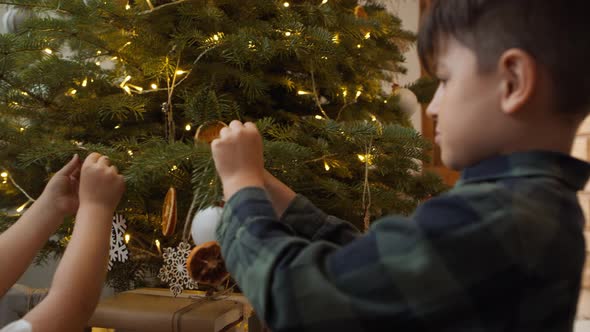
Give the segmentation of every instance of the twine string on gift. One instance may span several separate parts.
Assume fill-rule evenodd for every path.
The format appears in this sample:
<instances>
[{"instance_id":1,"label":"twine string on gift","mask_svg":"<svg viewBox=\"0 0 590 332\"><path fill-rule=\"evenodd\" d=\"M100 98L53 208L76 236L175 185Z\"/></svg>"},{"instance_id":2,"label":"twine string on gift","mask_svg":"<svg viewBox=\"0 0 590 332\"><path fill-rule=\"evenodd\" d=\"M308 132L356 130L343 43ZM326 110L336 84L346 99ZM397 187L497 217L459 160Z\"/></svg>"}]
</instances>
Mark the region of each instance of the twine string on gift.
<instances>
[{"instance_id":1,"label":"twine string on gift","mask_svg":"<svg viewBox=\"0 0 590 332\"><path fill-rule=\"evenodd\" d=\"M183 315L193 310L208 301L208 299L199 299L175 311L172 318L172 331L175 332L182 332L181 327L181 320Z\"/></svg>"}]
</instances>

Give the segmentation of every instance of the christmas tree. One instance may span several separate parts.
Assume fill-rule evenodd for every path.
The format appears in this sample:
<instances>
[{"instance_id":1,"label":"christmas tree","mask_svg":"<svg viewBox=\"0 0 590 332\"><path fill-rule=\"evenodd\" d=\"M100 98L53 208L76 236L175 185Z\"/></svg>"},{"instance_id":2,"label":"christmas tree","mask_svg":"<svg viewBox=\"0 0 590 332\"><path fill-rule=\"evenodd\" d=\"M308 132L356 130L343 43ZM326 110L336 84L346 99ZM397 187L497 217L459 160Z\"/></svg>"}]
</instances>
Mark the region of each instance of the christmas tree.
<instances>
[{"instance_id":1,"label":"christmas tree","mask_svg":"<svg viewBox=\"0 0 590 332\"><path fill-rule=\"evenodd\" d=\"M401 28L401 21L372 0L360 7L355 0L194 0L180 1L14 0L0 2L11 5L28 17L14 33L0 35L0 181L0 207L4 207L0 227L7 228L42 190L48 178L76 152L83 157L93 150L107 155L126 177L127 191L117 211L127 220L126 238L131 260L114 264L108 278L119 290L140 285L147 271L157 271L162 264L161 250L189 240L186 232L196 211L221 201L221 190L212 161L205 133L233 119L255 122L265 139L266 169L329 213L355 223L361 229L380 216L391 213L410 214L419 202L444 189L439 177L421 169L428 160L429 144L412 127L399 101L401 95L382 89L395 83L395 76L405 73L403 52L413 45L414 36ZM170 186L176 190L178 224L172 236L162 236L162 206ZM67 220L39 258L60 253L66 245L73 220ZM413 88L423 103L431 93L431 86L419 81Z\"/></svg>"}]
</instances>

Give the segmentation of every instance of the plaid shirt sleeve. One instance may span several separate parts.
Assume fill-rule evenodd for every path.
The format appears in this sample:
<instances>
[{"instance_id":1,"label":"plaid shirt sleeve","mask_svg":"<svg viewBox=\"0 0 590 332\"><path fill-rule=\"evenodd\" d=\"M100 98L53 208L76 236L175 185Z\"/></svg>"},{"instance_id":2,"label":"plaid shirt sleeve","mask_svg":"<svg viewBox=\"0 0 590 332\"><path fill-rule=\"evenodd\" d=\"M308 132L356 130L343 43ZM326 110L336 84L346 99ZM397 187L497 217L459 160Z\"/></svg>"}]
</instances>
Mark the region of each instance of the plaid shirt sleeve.
<instances>
[{"instance_id":1,"label":"plaid shirt sleeve","mask_svg":"<svg viewBox=\"0 0 590 332\"><path fill-rule=\"evenodd\" d=\"M308 238L297 236L296 229L278 221L264 190L257 188L246 188L235 194L227 203L217 235L227 267L254 308L274 331L374 331L385 326L410 330L419 327L424 318L435 315L462 318L463 325L456 328L476 328L480 323L477 312L470 300L468 288L493 278L502 278L516 262L510 253L497 249L504 245L488 235L497 227L502 227L502 220L508 220L499 212L483 220L477 210L453 196L431 199L416 212L412 221L399 217L387 217L375 223L369 232L347 245L325 240L309 241L321 234L321 213L314 214L311 226L298 231ZM479 220L479 227L460 227ZM464 250L473 247L475 241L480 251ZM453 221L440 225L435 222L442 219ZM482 197L489 195L494 193L481 193Z\"/></svg>"},{"instance_id":2,"label":"plaid shirt sleeve","mask_svg":"<svg viewBox=\"0 0 590 332\"><path fill-rule=\"evenodd\" d=\"M358 229L350 223L332 216L328 215L314 205L305 197L301 195L297 195L282 216L280 221L285 224L291 226L297 235L313 241L318 240L323 240L339 244L346 244L361 235Z\"/></svg>"}]
</instances>

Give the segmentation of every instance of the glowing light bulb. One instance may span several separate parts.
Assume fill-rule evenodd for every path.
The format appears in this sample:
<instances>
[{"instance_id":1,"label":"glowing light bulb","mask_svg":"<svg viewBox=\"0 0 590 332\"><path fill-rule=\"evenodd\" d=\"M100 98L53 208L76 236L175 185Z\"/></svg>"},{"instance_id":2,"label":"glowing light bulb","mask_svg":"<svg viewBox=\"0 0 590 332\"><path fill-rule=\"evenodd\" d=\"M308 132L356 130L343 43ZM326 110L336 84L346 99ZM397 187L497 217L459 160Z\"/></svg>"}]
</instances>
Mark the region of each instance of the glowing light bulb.
<instances>
[{"instance_id":1,"label":"glowing light bulb","mask_svg":"<svg viewBox=\"0 0 590 332\"><path fill-rule=\"evenodd\" d=\"M330 170L330 166L327 164L328 163L324 161L324 167L326 171L329 171Z\"/></svg>"},{"instance_id":2,"label":"glowing light bulb","mask_svg":"<svg viewBox=\"0 0 590 332\"><path fill-rule=\"evenodd\" d=\"M16 212L20 213L21 212L24 210L29 203L29 201L27 201L27 202L23 204L16 209Z\"/></svg>"},{"instance_id":3,"label":"glowing light bulb","mask_svg":"<svg viewBox=\"0 0 590 332\"><path fill-rule=\"evenodd\" d=\"M86 87L88 82L87 78L85 78L82 83L82 85L81 83L82 87Z\"/></svg>"},{"instance_id":4,"label":"glowing light bulb","mask_svg":"<svg viewBox=\"0 0 590 332\"><path fill-rule=\"evenodd\" d=\"M321 120L324 118L322 116L318 115L317 116L316 114L315 119Z\"/></svg>"},{"instance_id":5,"label":"glowing light bulb","mask_svg":"<svg viewBox=\"0 0 590 332\"><path fill-rule=\"evenodd\" d=\"M187 131L190 131L192 128L190 124L188 124L185 126L185 130Z\"/></svg>"},{"instance_id":6,"label":"glowing light bulb","mask_svg":"<svg viewBox=\"0 0 590 332\"><path fill-rule=\"evenodd\" d=\"M300 90L296 93L299 95L308 95L312 93L306 91Z\"/></svg>"},{"instance_id":7,"label":"glowing light bulb","mask_svg":"<svg viewBox=\"0 0 590 332\"><path fill-rule=\"evenodd\" d=\"M285 31L285 36L287 36L287 37L291 36L291 32L287 31L286 33Z\"/></svg>"},{"instance_id":8,"label":"glowing light bulb","mask_svg":"<svg viewBox=\"0 0 590 332\"><path fill-rule=\"evenodd\" d=\"M186 71L182 70L176 70L175 74L177 75L181 75L186 73Z\"/></svg>"},{"instance_id":9,"label":"glowing light bulb","mask_svg":"<svg viewBox=\"0 0 590 332\"><path fill-rule=\"evenodd\" d=\"M369 32L367 32L364 37L366 39L370 39L371 35L371 33Z\"/></svg>"},{"instance_id":10,"label":"glowing light bulb","mask_svg":"<svg viewBox=\"0 0 590 332\"><path fill-rule=\"evenodd\" d=\"M51 55L53 52L51 49L47 48L46 48L42 51L49 55Z\"/></svg>"},{"instance_id":11,"label":"glowing light bulb","mask_svg":"<svg viewBox=\"0 0 590 332\"><path fill-rule=\"evenodd\" d=\"M157 84L153 83L151 84L151 88L155 90L159 88L158 87Z\"/></svg>"},{"instance_id":12,"label":"glowing light bulb","mask_svg":"<svg viewBox=\"0 0 590 332\"><path fill-rule=\"evenodd\" d=\"M283 5L284 7L288 8L290 5L290 3L288 2L284 2Z\"/></svg>"},{"instance_id":13,"label":"glowing light bulb","mask_svg":"<svg viewBox=\"0 0 590 332\"><path fill-rule=\"evenodd\" d=\"M126 244L129 243L129 242L131 238L130 234L125 234L125 242Z\"/></svg>"},{"instance_id":14,"label":"glowing light bulb","mask_svg":"<svg viewBox=\"0 0 590 332\"><path fill-rule=\"evenodd\" d=\"M357 44L357 48L361 49L360 48L363 46L361 44Z\"/></svg>"},{"instance_id":15,"label":"glowing light bulb","mask_svg":"<svg viewBox=\"0 0 590 332\"><path fill-rule=\"evenodd\" d=\"M0 172L0 176L3 178L7 178L8 177L8 173L6 172L2 172L1 174Z\"/></svg>"}]
</instances>

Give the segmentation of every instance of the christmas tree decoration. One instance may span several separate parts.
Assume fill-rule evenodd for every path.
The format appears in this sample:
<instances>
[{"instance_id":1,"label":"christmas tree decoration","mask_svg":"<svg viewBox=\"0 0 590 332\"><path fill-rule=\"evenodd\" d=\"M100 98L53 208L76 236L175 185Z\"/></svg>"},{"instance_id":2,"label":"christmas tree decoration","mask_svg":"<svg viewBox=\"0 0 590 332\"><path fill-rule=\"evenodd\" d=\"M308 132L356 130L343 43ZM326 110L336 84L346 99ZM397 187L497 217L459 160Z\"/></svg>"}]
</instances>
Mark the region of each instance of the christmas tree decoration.
<instances>
[{"instance_id":1,"label":"christmas tree decoration","mask_svg":"<svg viewBox=\"0 0 590 332\"><path fill-rule=\"evenodd\" d=\"M416 95L409 89L403 88L396 84L394 84L393 89L393 96L399 98L399 106L402 111L409 116L411 116L415 113L421 111L421 105Z\"/></svg>"},{"instance_id":2,"label":"christmas tree decoration","mask_svg":"<svg viewBox=\"0 0 590 332\"><path fill-rule=\"evenodd\" d=\"M25 7L20 7L8 5L0 5L0 12L3 12L1 19L1 23L0 34L9 33L16 33L21 26L22 26L23 22L32 17L32 13L24 8Z\"/></svg>"},{"instance_id":3,"label":"christmas tree decoration","mask_svg":"<svg viewBox=\"0 0 590 332\"><path fill-rule=\"evenodd\" d=\"M114 214L113 221L110 245L108 268L109 272L111 270L115 262L119 262L123 263L127 261L129 257L129 253L126 244L128 241L126 233L127 226L125 218L119 214Z\"/></svg>"},{"instance_id":4,"label":"christmas tree decoration","mask_svg":"<svg viewBox=\"0 0 590 332\"><path fill-rule=\"evenodd\" d=\"M165 197L164 202L162 209L162 232L164 236L170 236L174 233L177 221L177 211L176 192L176 188L170 187Z\"/></svg>"},{"instance_id":5,"label":"christmas tree decoration","mask_svg":"<svg viewBox=\"0 0 590 332\"><path fill-rule=\"evenodd\" d=\"M226 269L221 254L221 249L219 245L216 241L210 241L201 244L192 249L187 261L187 269L190 277L197 282L215 287L219 286L229 278L229 274Z\"/></svg>"},{"instance_id":6,"label":"christmas tree decoration","mask_svg":"<svg viewBox=\"0 0 590 332\"><path fill-rule=\"evenodd\" d=\"M191 230L191 234L194 244L198 246L206 242L215 241L216 239L215 233L218 226L221 221L221 217L223 212L223 208L218 206L211 206L197 212L194 217L192 221Z\"/></svg>"},{"instance_id":7,"label":"christmas tree decoration","mask_svg":"<svg viewBox=\"0 0 590 332\"><path fill-rule=\"evenodd\" d=\"M158 274L158 278L169 285L171 293L176 297L185 290L198 289L198 284L192 280L188 273L187 266L187 260L191 252L189 243L184 242L180 242L178 246L175 248L168 247L163 249L163 254L164 264Z\"/></svg>"},{"instance_id":8,"label":"christmas tree decoration","mask_svg":"<svg viewBox=\"0 0 590 332\"><path fill-rule=\"evenodd\" d=\"M227 127L227 125L220 121L213 121L206 123L199 126L194 137L195 143L202 143L209 144L215 139L219 137L219 134L222 128Z\"/></svg>"},{"instance_id":9,"label":"christmas tree decoration","mask_svg":"<svg viewBox=\"0 0 590 332\"><path fill-rule=\"evenodd\" d=\"M361 18L364 19L368 18L368 15L366 11L363 6L359 5L357 5L354 9L354 14L357 18Z\"/></svg>"}]
</instances>

